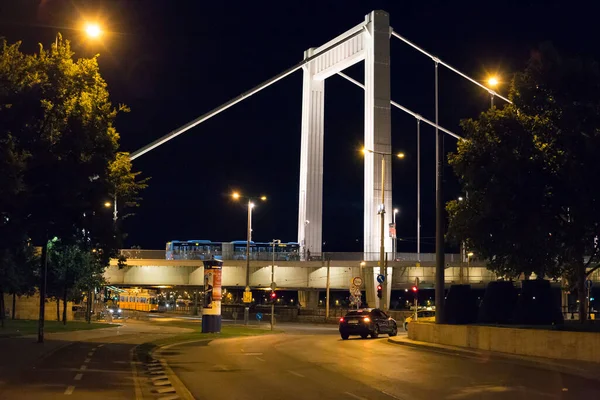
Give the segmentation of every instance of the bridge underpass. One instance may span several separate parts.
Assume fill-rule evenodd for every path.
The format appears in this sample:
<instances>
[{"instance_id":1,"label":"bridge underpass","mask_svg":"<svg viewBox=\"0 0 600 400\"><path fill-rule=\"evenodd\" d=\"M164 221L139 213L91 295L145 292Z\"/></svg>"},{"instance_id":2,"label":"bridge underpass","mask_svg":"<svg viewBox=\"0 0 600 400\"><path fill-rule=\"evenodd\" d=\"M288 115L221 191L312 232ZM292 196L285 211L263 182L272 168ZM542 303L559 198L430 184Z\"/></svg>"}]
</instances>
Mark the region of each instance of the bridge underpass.
<instances>
[{"instance_id":1,"label":"bridge underpass","mask_svg":"<svg viewBox=\"0 0 600 400\"><path fill-rule=\"evenodd\" d=\"M110 285L125 287L156 287L165 286L188 287L203 287L203 260L128 259L126 268L118 268L117 260L113 260L103 276ZM298 297L301 304L309 307L317 305L319 292L327 289L327 261L275 261L275 280L278 290L298 291ZM375 304L374 282L372 276L373 267L377 265L377 261L343 260L337 261L331 260L330 265L330 290L348 290L352 279L357 276L363 277L363 289L366 293L368 304ZM402 290L410 288L418 277L420 289L433 289L435 282L435 261L422 261L418 267L414 261L394 261L389 263L391 290ZM244 289L246 260L225 260L223 265L222 286L228 289ZM464 283L469 283L475 288L484 288L487 283L499 279L497 275L486 269L482 262L472 261L468 267L464 264ZM271 282L271 261L250 261L250 286L255 290L269 290ZM460 283L460 259L457 255L448 254L445 272L445 287ZM597 282L600 281L600 272L596 271L591 278ZM560 286L558 281L555 286Z\"/></svg>"}]
</instances>

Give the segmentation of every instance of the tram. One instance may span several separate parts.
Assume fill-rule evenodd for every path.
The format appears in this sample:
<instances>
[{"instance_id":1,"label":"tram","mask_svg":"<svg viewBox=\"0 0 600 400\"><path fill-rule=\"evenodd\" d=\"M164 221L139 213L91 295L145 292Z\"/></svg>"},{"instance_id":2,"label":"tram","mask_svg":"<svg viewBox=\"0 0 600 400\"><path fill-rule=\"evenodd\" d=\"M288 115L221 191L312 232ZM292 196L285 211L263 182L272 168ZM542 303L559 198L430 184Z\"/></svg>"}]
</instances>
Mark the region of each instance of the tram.
<instances>
[{"instance_id":1,"label":"tram","mask_svg":"<svg viewBox=\"0 0 600 400\"><path fill-rule=\"evenodd\" d=\"M123 292L119 293L119 307L124 310L131 310L149 312L158 312L159 310L157 291L146 289L135 288L133 289L125 289Z\"/></svg>"}]
</instances>

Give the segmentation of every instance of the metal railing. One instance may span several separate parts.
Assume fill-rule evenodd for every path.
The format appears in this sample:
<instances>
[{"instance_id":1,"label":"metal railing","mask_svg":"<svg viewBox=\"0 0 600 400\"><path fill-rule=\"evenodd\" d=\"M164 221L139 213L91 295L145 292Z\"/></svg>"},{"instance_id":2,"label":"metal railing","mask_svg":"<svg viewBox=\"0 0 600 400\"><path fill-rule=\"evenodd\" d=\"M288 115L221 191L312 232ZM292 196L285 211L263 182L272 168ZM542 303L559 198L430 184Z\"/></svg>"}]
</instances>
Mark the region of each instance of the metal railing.
<instances>
[{"instance_id":1,"label":"metal railing","mask_svg":"<svg viewBox=\"0 0 600 400\"><path fill-rule=\"evenodd\" d=\"M380 258L380 252L325 252L317 254L307 254L303 255L297 252L275 252L275 261L355 261L359 262L364 261L377 262ZM173 259L180 260L208 260L214 257L223 260L246 260L246 255L245 251L240 251L224 252L218 251L200 252L178 252L172 253ZM388 252L387 255L388 262L435 262L435 253L396 253ZM125 249L121 249L119 254L129 259L167 259L167 254L165 250ZM250 261L271 261L273 258L273 253L269 252L250 252ZM460 263L460 254L445 254L445 263ZM471 262L476 262L472 257Z\"/></svg>"}]
</instances>

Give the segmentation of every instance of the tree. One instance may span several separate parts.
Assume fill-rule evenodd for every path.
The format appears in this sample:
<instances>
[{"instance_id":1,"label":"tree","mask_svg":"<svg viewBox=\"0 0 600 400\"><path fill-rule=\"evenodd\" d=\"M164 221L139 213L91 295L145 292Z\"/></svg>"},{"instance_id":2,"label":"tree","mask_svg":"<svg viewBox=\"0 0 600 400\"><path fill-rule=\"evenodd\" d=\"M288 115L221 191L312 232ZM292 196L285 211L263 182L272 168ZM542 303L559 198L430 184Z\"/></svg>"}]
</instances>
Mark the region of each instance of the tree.
<instances>
[{"instance_id":1,"label":"tree","mask_svg":"<svg viewBox=\"0 0 600 400\"><path fill-rule=\"evenodd\" d=\"M594 183L600 169L595 157L600 151L600 99L597 95L600 84L600 71L596 62L578 59L563 59L551 46L545 45L535 52L524 71L515 75L509 95L514 104L482 113L477 121L469 120L461 122L468 141L459 143L457 151L448 158L469 197L463 202L451 201L447 207L450 218L450 234L454 239L466 241L470 247L487 260L490 268L500 274L514 278L521 273L552 277L565 276L578 289L580 318L586 317L584 284L587 276L598 268L598 248L592 244L600 232L600 187Z\"/></svg>"},{"instance_id":2,"label":"tree","mask_svg":"<svg viewBox=\"0 0 600 400\"><path fill-rule=\"evenodd\" d=\"M15 296L28 295L33 293L37 279L36 275L37 271L35 266L39 263L33 247L30 242L23 241L20 245L10 248L0 249L0 308L1 314L0 316L2 327L4 327L4 323L6 304L4 304L4 294L13 294L13 301L11 315L14 320L15 308Z\"/></svg>"},{"instance_id":3,"label":"tree","mask_svg":"<svg viewBox=\"0 0 600 400\"><path fill-rule=\"evenodd\" d=\"M0 182L11 190L0 192L0 212L4 220L18 221L18 225L34 242L43 244L41 265L43 265L49 238L58 237L64 244L78 243L86 248L104 246L105 263L117 244L119 235L109 221L107 230L98 209L116 191L127 188L126 197L135 198L145 184L137 184L138 175L129 168L120 168L121 174L111 172L112 166L125 164L118 152L119 135L114 126L117 114L128 110L125 106L114 107L110 100L106 83L100 74L96 57L76 60L68 42L59 35L49 51L40 46L38 54L28 55L21 53L18 42L10 45L3 41L0 51L0 165L10 173L0 178Z\"/></svg>"},{"instance_id":4,"label":"tree","mask_svg":"<svg viewBox=\"0 0 600 400\"><path fill-rule=\"evenodd\" d=\"M103 283L102 275L105 267L96 251L86 251L80 245L66 244L59 241L53 244L49 253L49 272L55 297L63 300L63 323L66 324L67 320L67 301L82 298L81 291L88 291Z\"/></svg>"}]
</instances>

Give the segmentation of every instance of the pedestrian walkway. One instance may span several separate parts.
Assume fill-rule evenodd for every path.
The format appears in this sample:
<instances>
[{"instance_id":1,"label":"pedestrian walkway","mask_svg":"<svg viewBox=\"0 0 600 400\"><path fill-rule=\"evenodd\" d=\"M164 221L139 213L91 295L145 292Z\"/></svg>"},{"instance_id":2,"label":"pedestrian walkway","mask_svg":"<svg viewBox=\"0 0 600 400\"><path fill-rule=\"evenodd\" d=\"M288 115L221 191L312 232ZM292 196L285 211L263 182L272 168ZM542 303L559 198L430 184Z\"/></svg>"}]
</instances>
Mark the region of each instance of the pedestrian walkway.
<instances>
[{"instance_id":1,"label":"pedestrian walkway","mask_svg":"<svg viewBox=\"0 0 600 400\"><path fill-rule=\"evenodd\" d=\"M0 339L0 346L2 357L0 357L0 375L5 379L8 374L32 367L58 350L74 342L94 341L128 335L138 335L144 333L163 334L184 333L190 331L189 329L164 326L158 326L152 323L137 321L129 321L121 323L114 323L112 327L92 330L84 330L64 332L46 333L44 343L37 343L37 335L29 335L18 337Z\"/></svg>"}]
</instances>

